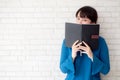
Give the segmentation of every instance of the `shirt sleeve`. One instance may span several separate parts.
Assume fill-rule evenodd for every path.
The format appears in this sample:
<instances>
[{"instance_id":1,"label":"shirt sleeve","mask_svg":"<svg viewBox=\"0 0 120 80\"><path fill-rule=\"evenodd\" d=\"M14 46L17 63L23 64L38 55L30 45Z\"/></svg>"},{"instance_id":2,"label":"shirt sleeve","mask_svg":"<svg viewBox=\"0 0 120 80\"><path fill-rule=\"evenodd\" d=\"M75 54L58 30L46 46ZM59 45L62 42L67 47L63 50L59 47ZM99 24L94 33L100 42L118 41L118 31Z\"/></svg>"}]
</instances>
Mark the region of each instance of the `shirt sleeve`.
<instances>
[{"instance_id":1,"label":"shirt sleeve","mask_svg":"<svg viewBox=\"0 0 120 80\"><path fill-rule=\"evenodd\" d=\"M92 75L94 75L100 72L100 73L104 74L104 75L108 73L110 69L109 55L109 53L108 48L106 43L104 39L101 39L100 42L99 46L100 44L100 52L99 50L100 54L99 52L99 58L93 54L93 58L92 67Z\"/></svg>"},{"instance_id":2,"label":"shirt sleeve","mask_svg":"<svg viewBox=\"0 0 120 80\"><path fill-rule=\"evenodd\" d=\"M60 68L63 73L74 73L74 65L72 59L71 53L68 49L68 47L66 47L65 42L65 41L64 39L61 50L60 64Z\"/></svg>"}]
</instances>

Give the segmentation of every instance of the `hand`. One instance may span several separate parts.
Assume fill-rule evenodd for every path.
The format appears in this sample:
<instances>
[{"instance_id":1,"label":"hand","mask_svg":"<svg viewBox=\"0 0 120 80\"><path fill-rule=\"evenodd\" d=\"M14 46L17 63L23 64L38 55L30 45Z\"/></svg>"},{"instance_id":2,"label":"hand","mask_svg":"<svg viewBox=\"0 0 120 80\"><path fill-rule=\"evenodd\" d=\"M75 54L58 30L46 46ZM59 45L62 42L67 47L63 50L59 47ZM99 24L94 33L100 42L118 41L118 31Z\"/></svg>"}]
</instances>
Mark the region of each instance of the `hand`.
<instances>
[{"instance_id":1,"label":"hand","mask_svg":"<svg viewBox=\"0 0 120 80\"><path fill-rule=\"evenodd\" d=\"M79 40L78 40L74 42L72 46L72 55L73 61L77 55L77 51L81 51L80 50L79 46L83 43L79 43Z\"/></svg>"},{"instance_id":2,"label":"hand","mask_svg":"<svg viewBox=\"0 0 120 80\"><path fill-rule=\"evenodd\" d=\"M79 48L80 50L84 50L90 59L94 58L93 57L93 54L90 47L83 41L81 42L86 46L81 46L80 44Z\"/></svg>"}]
</instances>

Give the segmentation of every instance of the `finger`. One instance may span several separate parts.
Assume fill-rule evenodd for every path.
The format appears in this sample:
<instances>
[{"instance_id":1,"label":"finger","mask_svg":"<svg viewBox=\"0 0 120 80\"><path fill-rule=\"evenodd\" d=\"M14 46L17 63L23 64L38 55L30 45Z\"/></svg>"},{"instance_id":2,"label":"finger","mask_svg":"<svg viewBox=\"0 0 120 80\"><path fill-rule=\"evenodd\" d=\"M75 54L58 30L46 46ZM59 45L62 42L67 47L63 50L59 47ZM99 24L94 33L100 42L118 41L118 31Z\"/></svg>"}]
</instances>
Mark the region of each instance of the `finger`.
<instances>
[{"instance_id":1,"label":"finger","mask_svg":"<svg viewBox=\"0 0 120 80\"><path fill-rule=\"evenodd\" d=\"M87 48L83 46L78 46L80 47L77 49L82 50L86 51L87 49Z\"/></svg>"},{"instance_id":2,"label":"finger","mask_svg":"<svg viewBox=\"0 0 120 80\"><path fill-rule=\"evenodd\" d=\"M89 47L88 44L83 41L82 41L85 46L88 47Z\"/></svg>"},{"instance_id":3,"label":"finger","mask_svg":"<svg viewBox=\"0 0 120 80\"><path fill-rule=\"evenodd\" d=\"M76 47L78 47L83 43L81 42L77 44Z\"/></svg>"}]
</instances>

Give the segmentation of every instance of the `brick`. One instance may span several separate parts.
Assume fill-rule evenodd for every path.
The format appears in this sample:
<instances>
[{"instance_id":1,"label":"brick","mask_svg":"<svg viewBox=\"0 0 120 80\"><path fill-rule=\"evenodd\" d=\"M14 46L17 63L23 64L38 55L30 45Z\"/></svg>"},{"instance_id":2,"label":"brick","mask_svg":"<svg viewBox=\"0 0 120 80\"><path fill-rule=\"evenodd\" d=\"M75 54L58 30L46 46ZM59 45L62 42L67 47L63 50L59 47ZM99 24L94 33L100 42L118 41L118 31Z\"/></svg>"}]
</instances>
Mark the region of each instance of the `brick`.
<instances>
[{"instance_id":1,"label":"brick","mask_svg":"<svg viewBox=\"0 0 120 80\"><path fill-rule=\"evenodd\" d=\"M120 58L119 60L120 54L119 55L120 45L120 13L120 1L118 0L102 0L98 1L94 0L44 0L10 0L12 1L6 0L0 0L0 80L64 80L66 76L66 75L61 72L59 68L59 62L62 42L64 38L65 21L66 22L75 22L76 20L75 16L75 12L81 7L85 5L89 5L94 7L98 12L99 17L98 20L98 24L100 24L100 36L102 36L106 39L109 49L110 54L110 58L111 70L108 75L102 75L102 80L119 80L120 78L120 62L119 64Z\"/></svg>"}]
</instances>

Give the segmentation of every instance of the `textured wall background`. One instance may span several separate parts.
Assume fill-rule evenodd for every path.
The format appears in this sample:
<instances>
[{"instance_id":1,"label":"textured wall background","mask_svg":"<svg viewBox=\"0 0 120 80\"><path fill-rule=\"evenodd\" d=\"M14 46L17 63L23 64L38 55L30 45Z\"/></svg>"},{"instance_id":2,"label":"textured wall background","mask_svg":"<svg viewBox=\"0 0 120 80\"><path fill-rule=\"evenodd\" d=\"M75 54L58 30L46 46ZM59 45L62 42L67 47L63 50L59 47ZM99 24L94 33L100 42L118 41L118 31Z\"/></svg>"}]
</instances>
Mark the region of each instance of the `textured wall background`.
<instances>
[{"instance_id":1,"label":"textured wall background","mask_svg":"<svg viewBox=\"0 0 120 80\"><path fill-rule=\"evenodd\" d=\"M118 0L0 0L0 80L64 80L65 76L66 75L62 73L59 68L59 62L61 45L62 41L64 38L64 23L67 22L75 22L75 13L77 9L85 5L89 5L92 6L97 9L99 16L99 18L98 23L101 24L101 28L100 35L102 35L106 40L108 44L110 52L111 70L109 74L105 76L102 75L102 79L105 80L120 80L120 48L120 1Z\"/></svg>"}]
</instances>

